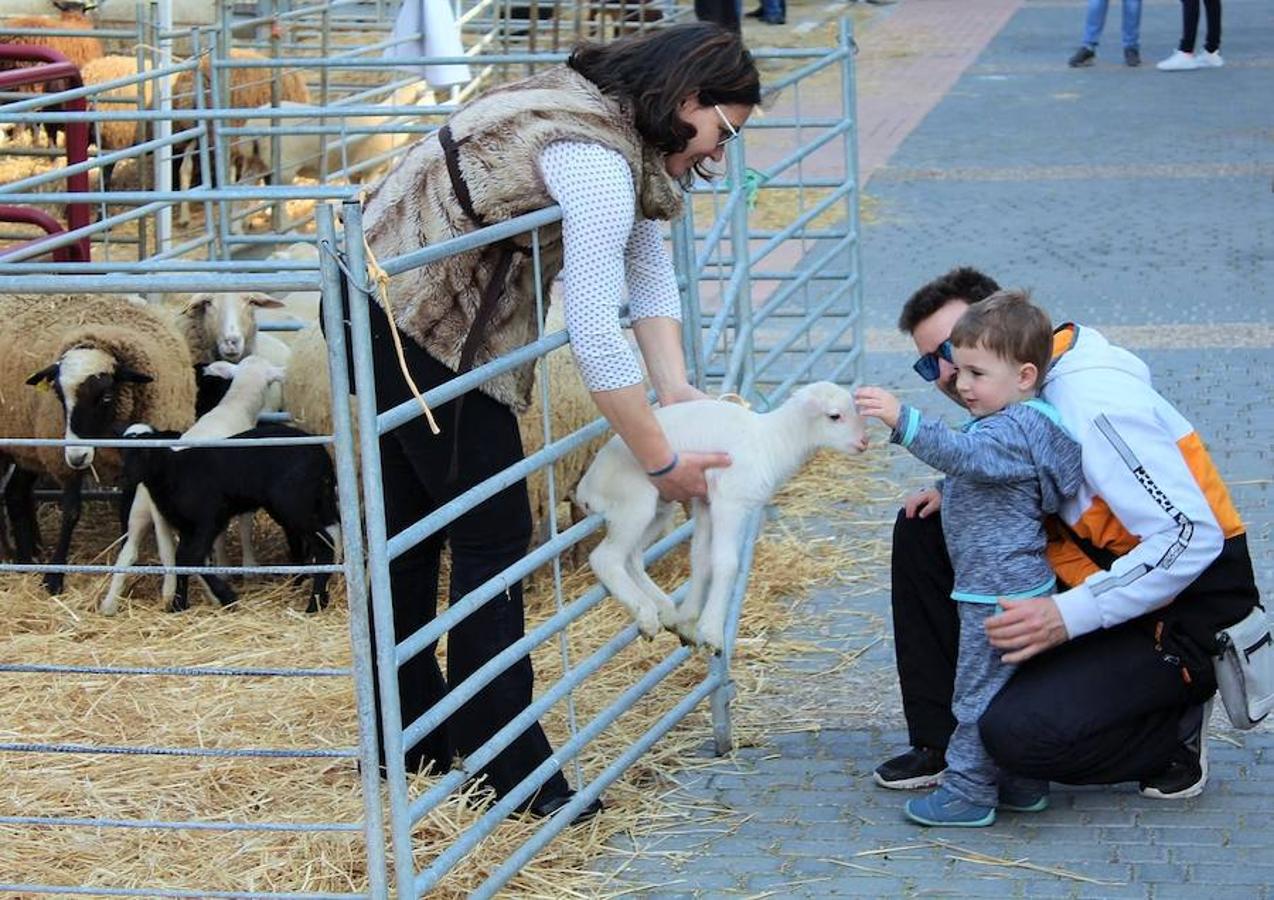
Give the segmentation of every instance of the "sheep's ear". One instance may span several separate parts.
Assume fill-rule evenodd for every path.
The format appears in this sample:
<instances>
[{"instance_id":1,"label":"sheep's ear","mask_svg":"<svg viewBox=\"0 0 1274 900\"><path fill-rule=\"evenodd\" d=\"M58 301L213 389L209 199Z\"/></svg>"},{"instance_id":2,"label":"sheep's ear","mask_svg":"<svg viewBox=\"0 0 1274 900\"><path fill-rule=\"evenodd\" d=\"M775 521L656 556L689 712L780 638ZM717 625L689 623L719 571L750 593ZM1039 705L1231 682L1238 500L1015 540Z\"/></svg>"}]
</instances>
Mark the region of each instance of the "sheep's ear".
<instances>
[{"instance_id":1,"label":"sheep's ear","mask_svg":"<svg viewBox=\"0 0 1274 900\"><path fill-rule=\"evenodd\" d=\"M229 380L234 378L238 368L237 364L224 360L217 360L206 365L203 369L203 374Z\"/></svg>"},{"instance_id":2,"label":"sheep's ear","mask_svg":"<svg viewBox=\"0 0 1274 900\"><path fill-rule=\"evenodd\" d=\"M115 381L119 383L145 384L153 382L153 376L130 369L126 367L120 367L115 370L114 377Z\"/></svg>"},{"instance_id":3,"label":"sheep's ear","mask_svg":"<svg viewBox=\"0 0 1274 900\"><path fill-rule=\"evenodd\" d=\"M43 383L52 384L58 376L59 372L59 363L54 363L46 368L34 373L26 379L26 385L38 386Z\"/></svg>"},{"instance_id":4,"label":"sheep's ear","mask_svg":"<svg viewBox=\"0 0 1274 900\"><path fill-rule=\"evenodd\" d=\"M248 293L243 295L243 300L257 308L281 308L285 306L283 302L263 293Z\"/></svg>"},{"instance_id":5,"label":"sheep's ear","mask_svg":"<svg viewBox=\"0 0 1274 900\"><path fill-rule=\"evenodd\" d=\"M183 310L184 314L191 314L200 313L205 310L215 297L209 293L203 293L192 296L187 302Z\"/></svg>"}]
</instances>

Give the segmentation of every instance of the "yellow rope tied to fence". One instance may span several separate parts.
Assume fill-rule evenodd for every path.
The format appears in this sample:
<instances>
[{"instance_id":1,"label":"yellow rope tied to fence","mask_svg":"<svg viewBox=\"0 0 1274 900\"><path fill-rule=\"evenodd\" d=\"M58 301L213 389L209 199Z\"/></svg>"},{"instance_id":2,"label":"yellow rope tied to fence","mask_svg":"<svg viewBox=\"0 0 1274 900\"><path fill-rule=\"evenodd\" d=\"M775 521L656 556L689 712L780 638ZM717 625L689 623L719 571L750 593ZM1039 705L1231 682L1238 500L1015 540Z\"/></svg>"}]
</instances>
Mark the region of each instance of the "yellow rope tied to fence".
<instances>
[{"instance_id":1,"label":"yellow rope tied to fence","mask_svg":"<svg viewBox=\"0 0 1274 900\"><path fill-rule=\"evenodd\" d=\"M400 334L393 314L389 296L389 288L390 276L380 265L365 235L363 240L368 272L377 289L384 310L387 316L400 370L408 386L423 412L434 435L440 434L440 430L426 401L408 370Z\"/></svg>"}]
</instances>

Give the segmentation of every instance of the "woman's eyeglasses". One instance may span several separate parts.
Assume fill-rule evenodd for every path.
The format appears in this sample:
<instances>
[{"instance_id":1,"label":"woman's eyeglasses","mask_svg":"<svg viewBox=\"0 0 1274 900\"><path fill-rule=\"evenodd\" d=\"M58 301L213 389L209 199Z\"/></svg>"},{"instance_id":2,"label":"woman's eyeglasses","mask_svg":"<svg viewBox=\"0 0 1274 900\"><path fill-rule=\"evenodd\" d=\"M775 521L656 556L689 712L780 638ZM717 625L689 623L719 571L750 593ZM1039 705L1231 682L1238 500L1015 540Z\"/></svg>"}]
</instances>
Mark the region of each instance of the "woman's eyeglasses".
<instances>
[{"instance_id":1,"label":"woman's eyeglasses","mask_svg":"<svg viewBox=\"0 0 1274 900\"><path fill-rule=\"evenodd\" d=\"M918 358L913 365L914 371L926 381L932 382L937 380L941 370L939 357L949 363L953 363L953 348L950 340L946 340L933 352L925 354Z\"/></svg>"},{"instance_id":2,"label":"woman's eyeglasses","mask_svg":"<svg viewBox=\"0 0 1274 900\"><path fill-rule=\"evenodd\" d=\"M728 133L724 132L719 129L719 139L716 145L718 147L723 147L739 136L739 131L730 121L718 105L714 105L713 107L720 118Z\"/></svg>"}]
</instances>

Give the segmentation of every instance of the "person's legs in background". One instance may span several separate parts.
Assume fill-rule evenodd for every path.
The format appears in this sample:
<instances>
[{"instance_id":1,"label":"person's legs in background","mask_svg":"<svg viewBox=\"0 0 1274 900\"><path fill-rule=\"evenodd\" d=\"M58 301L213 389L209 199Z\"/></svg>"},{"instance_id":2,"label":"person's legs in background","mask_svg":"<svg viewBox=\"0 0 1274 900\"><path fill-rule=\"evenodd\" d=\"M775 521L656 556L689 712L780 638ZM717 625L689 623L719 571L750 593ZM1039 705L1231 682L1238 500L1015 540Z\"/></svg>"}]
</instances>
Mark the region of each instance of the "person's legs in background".
<instances>
[{"instance_id":1,"label":"person's legs in background","mask_svg":"<svg viewBox=\"0 0 1274 900\"><path fill-rule=\"evenodd\" d=\"M1082 67L1091 66L1095 60L1097 46L1104 26L1108 8L1108 0L1089 0L1085 16L1083 34L1080 46L1069 59L1068 63L1069 67Z\"/></svg>"},{"instance_id":2,"label":"person's legs in background","mask_svg":"<svg viewBox=\"0 0 1274 900\"><path fill-rule=\"evenodd\" d=\"M1121 36L1126 66L1139 66L1141 62L1139 48L1140 42L1139 38L1142 7L1142 0L1123 0L1122 9Z\"/></svg>"}]
</instances>

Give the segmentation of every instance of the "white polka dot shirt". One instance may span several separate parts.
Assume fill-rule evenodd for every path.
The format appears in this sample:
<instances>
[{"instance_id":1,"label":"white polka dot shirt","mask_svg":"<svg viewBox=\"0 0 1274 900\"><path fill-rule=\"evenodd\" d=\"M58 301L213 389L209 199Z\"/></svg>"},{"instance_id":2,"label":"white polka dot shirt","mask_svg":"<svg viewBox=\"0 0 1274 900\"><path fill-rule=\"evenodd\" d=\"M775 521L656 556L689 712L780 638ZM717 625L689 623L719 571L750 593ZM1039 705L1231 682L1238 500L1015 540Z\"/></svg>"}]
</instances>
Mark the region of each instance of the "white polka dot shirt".
<instances>
[{"instance_id":1,"label":"white polka dot shirt","mask_svg":"<svg viewBox=\"0 0 1274 900\"><path fill-rule=\"evenodd\" d=\"M565 141L553 143L541 152L539 162L546 188L563 210L563 273L566 329L584 382L590 391L607 391L641 383L644 376L620 325L619 310L628 301L631 320L663 316L680 319L680 298L674 269L657 221L635 218L636 196L630 165L620 153L598 144Z\"/></svg>"}]
</instances>

